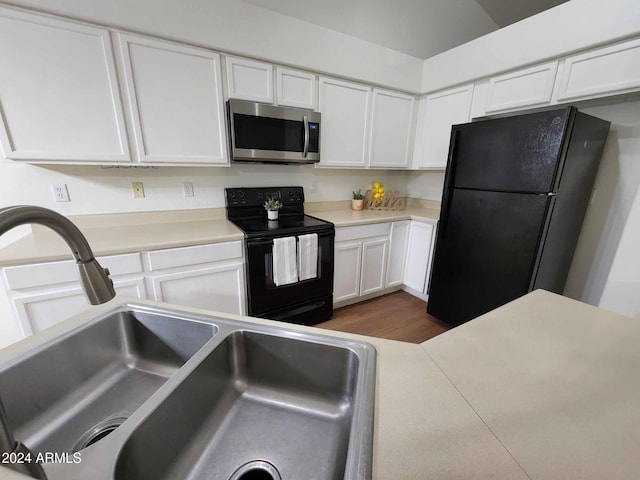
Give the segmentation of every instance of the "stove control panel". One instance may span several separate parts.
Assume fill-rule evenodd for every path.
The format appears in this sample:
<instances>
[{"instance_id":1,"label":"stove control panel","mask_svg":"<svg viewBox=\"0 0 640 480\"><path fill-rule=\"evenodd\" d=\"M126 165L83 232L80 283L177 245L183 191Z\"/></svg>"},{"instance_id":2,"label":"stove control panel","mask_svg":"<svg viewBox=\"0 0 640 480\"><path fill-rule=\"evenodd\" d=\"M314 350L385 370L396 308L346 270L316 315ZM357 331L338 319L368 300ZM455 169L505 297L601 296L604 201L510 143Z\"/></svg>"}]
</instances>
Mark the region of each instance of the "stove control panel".
<instances>
[{"instance_id":1,"label":"stove control panel","mask_svg":"<svg viewBox=\"0 0 640 480\"><path fill-rule=\"evenodd\" d=\"M303 187L254 187L250 188L225 188L225 203L227 207L252 207L261 206L269 199L274 198L279 200L285 205L303 205L304 201L304 196Z\"/></svg>"}]
</instances>

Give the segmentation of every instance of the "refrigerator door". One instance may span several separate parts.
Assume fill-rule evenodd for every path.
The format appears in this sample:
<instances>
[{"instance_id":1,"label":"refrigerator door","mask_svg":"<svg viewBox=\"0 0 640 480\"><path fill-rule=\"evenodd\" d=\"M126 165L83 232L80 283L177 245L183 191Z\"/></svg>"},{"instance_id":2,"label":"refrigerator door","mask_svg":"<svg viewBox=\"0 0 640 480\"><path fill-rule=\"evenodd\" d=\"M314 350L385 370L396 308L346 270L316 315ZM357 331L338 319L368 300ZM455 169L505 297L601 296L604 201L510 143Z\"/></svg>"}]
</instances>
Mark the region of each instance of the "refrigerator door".
<instances>
[{"instance_id":1,"label":"refrigerator door","mask_svg":"<svg viewBox=\"0 0 640 480\"><path fill-rule=\"evenodd\" d=\"M458 325L487 312L528 292L533 271L536 264L538 247L544 232L548 209L553 197L547 195L476 191L455 189L449 192L447 211L441 215L427 307L427 313L452 326Z\"/></svg>"},{"instance_id":2,"label":"refrigerator door","mask_svg":"<svg viewBox=\"0 0 640 480\"><path fill-rule=\"evenodd\" d=\"M452 143L450 151L448 187L469 188L483 190L518 192L550 192L554 190L554 182L563 146L563 137L574 108L565 109L483 121L452 127Z\"/></svg>"}]
</instances>

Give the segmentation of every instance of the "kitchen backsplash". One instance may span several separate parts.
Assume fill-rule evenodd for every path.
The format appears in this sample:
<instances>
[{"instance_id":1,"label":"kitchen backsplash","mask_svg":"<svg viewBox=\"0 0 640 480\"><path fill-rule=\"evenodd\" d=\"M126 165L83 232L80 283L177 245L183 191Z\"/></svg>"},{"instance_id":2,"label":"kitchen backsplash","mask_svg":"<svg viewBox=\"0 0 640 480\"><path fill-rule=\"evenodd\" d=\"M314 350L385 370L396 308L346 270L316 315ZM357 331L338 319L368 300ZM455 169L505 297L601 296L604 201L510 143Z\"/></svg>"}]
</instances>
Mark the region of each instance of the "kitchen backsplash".
<instances>
[{"instance_id":1,"label":"kitchen backsplash","mask_svg":"<svg viewBox=\"0 0 640 480\"><path fill-rule=\"evenodd\" d=\"M66 215L195 209L224 207L224 191L225 187L299 185L304 187L306 200L312 202L346 200L350 199L352 190L366 190L374 180L382 182L388 188L399 191L401 195L440 201L442 188L443 172L426 172L367 170L336 170L315 168L311 166L252 165L233 165L228 168L182 168L178 167L116 168L104 168L97 166L40 166L0 162L0 178L9 179L0 190L0 205L31 204L50 208ZM66 185L70 202L55 202L52 192L52 185ZM143 182L145 198L133 198L132 182ZM184 182L192 183L194 196L185 197Z\"/></svg>"}]
</instances>

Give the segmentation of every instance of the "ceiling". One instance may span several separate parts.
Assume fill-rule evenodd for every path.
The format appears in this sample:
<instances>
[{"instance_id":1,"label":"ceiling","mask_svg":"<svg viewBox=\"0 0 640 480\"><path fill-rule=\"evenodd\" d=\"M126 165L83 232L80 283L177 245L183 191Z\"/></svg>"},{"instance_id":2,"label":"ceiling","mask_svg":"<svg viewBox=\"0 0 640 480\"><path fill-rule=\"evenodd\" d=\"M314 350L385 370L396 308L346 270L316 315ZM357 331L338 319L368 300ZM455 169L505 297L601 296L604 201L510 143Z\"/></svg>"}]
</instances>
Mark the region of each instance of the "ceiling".
<instances>
[{"instance_id":1,"label":"ceiling","mask_svg":"<svg viewBox=\"0 0 640 480\"><path fill-rule=\"evenodd\" d=\"M245 2L333 30L424 59L432 56L565 2L566 0L319 0L244 0Z\"/></svg>"}]
</instances>

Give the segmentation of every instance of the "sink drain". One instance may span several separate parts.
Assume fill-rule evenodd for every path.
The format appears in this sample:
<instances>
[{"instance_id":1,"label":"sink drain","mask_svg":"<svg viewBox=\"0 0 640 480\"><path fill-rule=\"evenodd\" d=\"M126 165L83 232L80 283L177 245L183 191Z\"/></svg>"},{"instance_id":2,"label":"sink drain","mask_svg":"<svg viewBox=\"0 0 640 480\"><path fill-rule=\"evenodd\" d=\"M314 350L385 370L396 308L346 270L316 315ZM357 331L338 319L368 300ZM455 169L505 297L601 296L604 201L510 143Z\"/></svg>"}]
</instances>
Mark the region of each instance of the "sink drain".
<instances>
[{"instance_id":1,"label":"sink drain","mask_svg":"<svg viewBox=\"0 0 640 480\"><path fill-rule=\"evenodd\" d=\"M91 428L81 436L74 449L74 451L78 451L88 447L96 443L111 433L125 421L128 417L111 417L97 424Z\"/></svg>"},{"instance_id":2,"label":"sink drain","mask_svg":"<svg viewBox=\"0 0 640 480\"><path fill-rule=\"evenodd\" d=\"M229 480L281 480L281 477L277 469L269 462L262 460L254 460L243 465L235 471Z\"/></svg>"}]
</instances>

